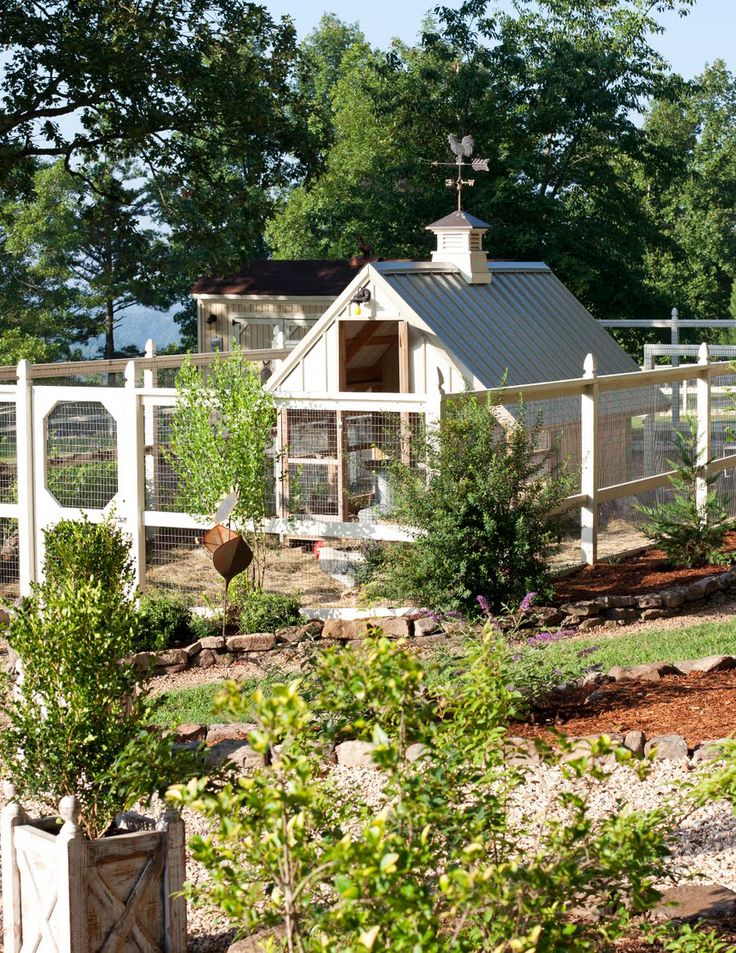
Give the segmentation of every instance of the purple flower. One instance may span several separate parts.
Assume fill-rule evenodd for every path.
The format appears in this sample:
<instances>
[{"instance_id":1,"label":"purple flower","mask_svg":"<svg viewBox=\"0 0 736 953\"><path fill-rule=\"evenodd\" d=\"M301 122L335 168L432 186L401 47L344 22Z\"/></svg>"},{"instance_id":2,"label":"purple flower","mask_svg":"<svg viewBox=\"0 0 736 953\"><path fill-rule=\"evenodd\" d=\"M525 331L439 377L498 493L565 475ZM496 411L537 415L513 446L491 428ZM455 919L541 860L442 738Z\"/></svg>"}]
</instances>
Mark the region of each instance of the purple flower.
<instances>
[{"instance_id":1,"label":"purple flower","mask_svg":"<svg viewBox=\"0 0 736 953\"><path fill-rule=\"evenodd\" d=\"M600 650L600 646L594 645L582 649L577 652L577 657L580 659L584 658Z\"/></svg>"},{"instance_id":2,"label":"purple flower","mask_svg":"<svg viewBox=\"0 0 736 953\"><path fill-rule=\"evenodd\" d=\"M489 602L486 597L482 595L479 595L475 598L479 605L484 616L490 617L491 613L491 608Z\"/></svg>"},{"instance_id":3,"label":"purple flower","mask_svg":"<svg viewBox=\"0 0 736 953\"><path fill-rule=\"evenodd\" d=\"M464 617L462 613L456 610L450 610L445 613L448 618L452 618L464 621Z\"/></svg>"},{"instance_id":4,"label":"purple flower","mask_svg":"<svg viewBox=\"0 0 736 953\"><path fill-rule=\"evenodd\" d=\"M532 609L535 598L536 600L537 592L532 592L527 593L522 600L519 606L519 610L521 614L528 614Z\"/></svg>"},{"instance_id":5,"label":"purple flower","mask_svg":"<svg viewBox=\"0 0 736 953\"><path fill-rule=\"evenodd\" d=\"M541 631L527 640L528 644L533 647L538 647L558 641L567 634L564 629L557 632Z\"/></svg>"}]
</instances>

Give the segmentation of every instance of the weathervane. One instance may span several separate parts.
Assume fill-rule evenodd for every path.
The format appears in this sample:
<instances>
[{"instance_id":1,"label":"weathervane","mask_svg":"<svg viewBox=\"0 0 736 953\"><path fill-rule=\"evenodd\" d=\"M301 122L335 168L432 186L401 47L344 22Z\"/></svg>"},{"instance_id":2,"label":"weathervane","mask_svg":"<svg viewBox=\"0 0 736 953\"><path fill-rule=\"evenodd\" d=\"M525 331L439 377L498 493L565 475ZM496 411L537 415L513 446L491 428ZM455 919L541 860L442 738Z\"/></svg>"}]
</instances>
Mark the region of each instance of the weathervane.
<instances>
[{"instance_id":1,"label":"weathervane","mask_svg":"<svg viewBox=\"0 0 736 953\"><path fill-rule=\"evenodd\" d=\"M471 158L474 148L474 138L470 135L466 135L460 140L453 134L449 134L447 138L451 150L456 156L455 162L446 162L432 161L431 165L437 167L455 166L458 170L456 179L449 178L445 180L445 185L449 188L455 188L457 192L457 210L462 211L462 190L464 186L472 187L475 183L475 179L463 179L463 167L471 167L476 172L489 171L488 164L490 160L477 158L470 161L464 161Z\"/></svg>"}]
</instances>

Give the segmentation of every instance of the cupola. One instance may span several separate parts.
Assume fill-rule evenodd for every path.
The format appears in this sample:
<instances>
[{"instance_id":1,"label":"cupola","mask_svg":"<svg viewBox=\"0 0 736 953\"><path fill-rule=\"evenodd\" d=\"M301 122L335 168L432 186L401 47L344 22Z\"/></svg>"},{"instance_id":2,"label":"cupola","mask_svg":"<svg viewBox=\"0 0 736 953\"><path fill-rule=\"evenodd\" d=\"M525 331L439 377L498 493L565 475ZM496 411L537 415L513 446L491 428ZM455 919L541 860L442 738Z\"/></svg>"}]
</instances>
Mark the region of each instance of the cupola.
<instances>
[{"instance_id":1,"label":"cupola","mask_svg":"<svg viewBox=\"0 0 736 953\"><path fill-rule=\"evenodd\" d=\"M491 278L488 268L487 254L482 247L483 234L490 228L489 224L463 211L456 211L426 227L428 231L434 232L437 237L437 248L432 253L432 262L450 264L456 266L469 284L482 284L489 283Z\"/></svg>"}]
</instances>

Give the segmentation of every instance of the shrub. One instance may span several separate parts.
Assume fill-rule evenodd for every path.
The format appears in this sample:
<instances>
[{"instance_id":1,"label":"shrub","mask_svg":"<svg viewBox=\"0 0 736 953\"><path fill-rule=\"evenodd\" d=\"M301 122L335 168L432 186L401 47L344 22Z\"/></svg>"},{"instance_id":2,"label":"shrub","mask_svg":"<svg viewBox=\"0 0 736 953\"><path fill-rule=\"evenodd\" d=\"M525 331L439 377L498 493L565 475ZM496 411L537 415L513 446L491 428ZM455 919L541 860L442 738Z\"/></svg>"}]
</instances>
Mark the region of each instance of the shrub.
<instances>
[{"instance_id":1,"label":"shrub","mask_svg":"<svg viewBox=\"0 0 736 953\"><path fill-rule=\"evenodd\" d=\"M189 776L192 770L182 771L167 738L147 734L143 727L150 722L144 675L128 658L140 642L139 619L133 602L126 598L113 599L100 582L86 577L48 579L13 613L6 639L22 661L22 675L4 706L9 722L0 736L0 762L4 774L16 787L20 796L33 797L55 812L60 798L71 793L79 798L82 810L81 824L90 837L104 833L116 814L144 797L166 788L169 782ZM121 579L113 580L112 590L120 590Z\"/></svg>"},{"instance_id":2,"label":"shrub","mask_svg":"<svg viewBox=\"0 0 736 953\"><path fill-rule=\"evenodd\" d=\"M466 671L446 686L428 690L425 664L402 644L378 638L358 650L325 651L308 686L317 695L310 704L300 681L275 686L269 699L257 691L251 700L236 683L228 683L219 703L238 721L255 705L255 727L248 740L264 759L263 766L216 794L207 793L205 779L169 791L172 802L188 804L215 822L213 836L192 838L192 853L212 877L189 890L193 896L216 903L239 931L284 924L285 939L273 939L271 949L370 951L398 953L493 950L586 951L610 945L627 930L630 916L647 908L658 897L651 885L664 871L663 811L646 815L616 809L597 821L588 813L586 795L559 793L535 837L529 837L525 819L511 820L508 797L521 782L522 772L509 764L504 751L506 721L519 701L506 687L505 648L489 630L467 659ZM325 740L370 738L382 793L381 806L351 803L322 765ZM558 765L563 777L601 776L586 758L578 758ZM406 755L409 742L422 742L424 755L410 762ZM584 922L575 912L588 907L602 913L598 921ZM597 757L611 749L604 739L592 747Z\"/></svg>"},{"instance_id":3,"label":"shrub","mask_svg":"<svg viewBox=\"0 0 736 953\"><path fill-rule=\"evenodd\" d=\"M299 624L305 621L301 614L299 600L289 595L264 591L259 588L251 588L245 592L241 606L238 613L238 623L241 633L268 632L274 632L280 628Z\"/></svg>"},{"instance_id":4,"label":"shrub","mask_svg":"<svg viewBox=\"0 0 736 953\"><path fill-rule=\"evenodd\" d=\"M157 594L143 596L139 603L140 647L149 650L161 650L171 646L188 644L200 637L189 606L184 600L177 596Z\"/></svg>"},{"instance_id":5,"label":"shrub","mask_svg":"<svg viewBox=\"0 0 736 953\"><path fill-rule=\"evenodd\" d=\"M637 508L647 518L643 528L644 534L663 550L672 566L689 568L729 562L732 557L721 552L730 517L716 491L710 488L718 477L714 476L706 481L709 488L703 505L699 506L696 497L697 480L702 474L698 459L698 442L696 426L691 420L685 433L674 431L679 460L667 462L675 472L670 481L674 491L674 499L649 506L643 505Z\"/></svg>"},{"instance_id":6,"label":"shrub","mask_svg":"<svg viewBox=\"0 0 736 953\"><path fill-rule=\"evenodd\" d=\"M393 467L394 500L392 518L420 531L411 545L390 550L384 577L386 596L411 600L439 609L455 609L477 613L476 597L481 593L494 609L518 601L530 590L546 595L551 588L545 558L558 536L559 521L550 514L572 490L572 477L553 466L552 453L539 451L540 428L526 422L524 408L520 408L515 425L501 427L497 415L497 398L484 405L473 395L451 404L438 427L426 435L418 452L430 475L396 462Z\"/></svg>"},{"instance_id":7,"label":"shrub","mask_svg":"<svg viewBox=\"0 0 736 953\"><path fill-rule=\"evenodd\" d=\"M134 579L134 570L130 552L131 539L114 520L112 516L95 524L85 516L78 520L64 519L44 531L45 560L44 565L45 576L60 584L67 580L72 581L91 580L100 584L104 594L114 600L133 595Z\"/></svg>"}]
</instances>

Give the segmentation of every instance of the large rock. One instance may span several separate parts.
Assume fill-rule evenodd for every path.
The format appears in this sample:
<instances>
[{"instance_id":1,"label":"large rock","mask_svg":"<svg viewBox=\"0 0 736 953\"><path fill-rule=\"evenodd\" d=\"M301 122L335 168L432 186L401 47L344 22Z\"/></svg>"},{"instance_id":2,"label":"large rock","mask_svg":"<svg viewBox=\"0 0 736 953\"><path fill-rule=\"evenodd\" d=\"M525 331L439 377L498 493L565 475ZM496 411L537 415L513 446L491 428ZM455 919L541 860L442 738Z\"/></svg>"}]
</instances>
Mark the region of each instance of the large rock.
<instances>
[{"instance_id":1,"label":"large rock","mask_svg":"<svg viewBox=\"0 0 736 953\"><path fill-rule=\"evenodd\" d=\"M319 638L322 632L323 624L321 620L312 620L306 624L287 627L277 630L276 634L277 640L292 644L298 643L304 640L314 640Z\"/></svg>"},{"instance_id":2,"label":"large rock","mask_svg":"<svg viewBox=\"0 0 736 953\"><path fill-rule=\"evenodd\" d=\"M599 600L584 600L565 604L561 606L561 611L569 616L576 616L582 618L596 616L600 613L600 607Z\"/></svg>"},{"instance_id":3,"label":"large rock","mask_svg":"<svg viewBox=\"0 0 736 953\"><path fill-rule=\"evenodd\" d=\"M717 584L713 584L712 588L709 587L710 579L701 579L689 585L685 590L685 598L687 602L691 602L698 601L703 599L717 588Z\"/></svg>"},{"instance_id":4,"label":"large rock","mask_svg":"<svg viewBox=\"0 0 736 953\"><path fill-rule=\"evenodd\" d=\"M637 620L639 616L638 612L635 608L627 607L616 607L606 610L606 617L618 623L625 624L633 622Z\"/></svg>"},{"instance_id":5,"label":"large rock","mask_svg":"<svg viewBox=\"0 0 736 953\"><path fill-rule=\"evenodd\" d=\"M640 596L636 598L636 603L639 608L643 610L650 609L661 609L663 606L663 599L661 594L657 593L652 593Z\"/></svg>"},{"instance_id":6,"label":"large rock","mask_svg":"<svg viewBox=\"0 0 736 953\"><path fill-rule=\"evenodd\" d=\"M188 657L186 649L169 649L155 653L156 657L155 664L157 669L162 668L169 669L174 666L182 666L186 668L188 664Z\"/></svg>"},{"instance_id":7,"label":"large rock","mask_svg":"<svg viewBox=\"0 0 736 953\"><path fill-rule=\"evenodd\" d=\"M692 759L694 763L698 763L702 762L715 760L723 757L722 743L725 739L705 742L695 748Z\"/></svg>"},{"instance_id":8,"label":"large rock","mask_svg":"<svg viewBox=\"0 0 736 953\"><path fill-rule=\"evenodd\" d=\"M590 617L583 619L579 626L579 631L583 632L604 626L604 620L599 617Z\"/></svg>"},{"instance_id":9,"label":"large rock","mask_svg":"<svg viewBox=\"0 0 736 953\"><path fill-rule=\"evenodd\" d=\"M516 766L540 763L541 759L538 748L534 740L527 738L513 736L509 736L506 740L504 747L507 761L511 766Z\"/></svg>"},{"instance_id":10,"label":"large rock","mask_svg":"<svg viewBox=\"0 0 736 953\"><path fill-rule=\"evenodd\" d=\"M198 667L205 668L209 668L216 665L217 659L215 652L209 649L204 649L193 659L193 664Z\"/></svg>"},{"instance_id":11,"label":"large rock","mask_svg":"<svg viewBox=\"0 0 736 953\"><path fill-rule=\"evenodd\" d=\"M542 607L534 607L534 615L542 624L549 627L559 625L563 619L563 613L558 609L554 607Z\"/></svg>"},{"instance_id":12,"label":"large rock","mask_svg":"<svg viewBox=\"0 0 736 953\"><path fill-rule=\"evenodd\" d=\"M670 662L654 662L625 667L620 666L616 666L609 670L609 675L613 680L618 682L639 681L659 681L664 675L677 674L677 670Z\"/></svg>"},{"instance_id":13,"label":"large rock","mask_svg":"<svg viewBox=\"0 0 736 953\"><path fill-rule=\"evenodd\" d=\"M726 887L715 884L704 885L686 884L681 886L666 889L662 891L662 897L653 912L657 916L668 919L718 919L733 918L736 914L736 893Z\"/></svg>"},{"instance_id":14,"label":"large rock","mask_svg":"<svg viewBox=\"0 0 736 953\"><path fill-rule=\"evenodd\" d=\"M366 624L366 630L364 634L368 635L368 626L380 629L383 635L389 638L409 638L412 633L412 623L410 619L406 617L382 617L364 620Z\"/></svg>"},{"instance_id":15,"label":"large rock","mask_svg":"<svg viewBox=\"0 0 736 953\"><path fill-rule=\"evenodd\" d=\"M439 632L440 628L439 623L433 618L429 616L424 616L414 620L414 636L417 637L429 636Z\"/></svg>"},{"instance_id":16,"label":"large rock","mask_svg":"<svg viewBox=\"0 0 736 953\"><path fill-rule=\"evenodd\" d=\"M335 749L338 764L345 767L371 769L378 768L372 758L372 753L375 747L372 743L363 741L351 740L337 745Z\"/></svg>"},{"instance_id":17,"label":"large rock","mask_svg":"<svg viewBox=\"0 0 736 953\"><path fill-rule=\"evenodd\" d=\"M201 640L199 640L186 647L185 651L186 651L187 656L190 660L197 656L202 650L203 646Z\"/></svg>"},{"instance_id":18,"label":"large rock","mask_svg":"<svg viewBox=\"0 0 736 953\"><path fill-rule=\"evenodd\" d=\"M224 650L225 646L225 640L223 636L216 636L206 636L199 640L202 648L214 651Z\"/></svg>"},{"instance_id":19,"label":"large rock","mask_svg":"<svg viewBox=\"0 0 736 953\"><path fill-rule=\"evenodd\" d=\"M249 723L245 723L233 722L235 723L213 725L209 726L206 736L206 744L210 746L226 741L231 741L236 740L242 742L247 739L250 732L255 729L256 725Z\"/></svg>"},{"instance_id":20,"label":"large rock","mask_svg":"<svg viewBox=\"0 0 736 953\"><path fill-rule=\"evenodd\" d=\"M606 733L604 734L595 734L579 738L570 738L569 740L572 744L571 750L563 755L562 759L564 762L576 760L582 757L590 757L592 753L592 746L598 742L600 738L607 738L615 745L619 747L623 744L623 735L616 733ZM609 765L615 763L615 750L608 753L594 757L595 762L602 765Z\"/></svg>"},{"instance_id":21,"label":"large rock","mask_svg":"<svg viewBox=\"0 0 736 953\"><path fill-rule=\"evenodd\" d=\"M631 730L626 733L623 740L623 745L632 752L635 757L640 758L644 757L644 752L646 741L645 734L639 730Z\"/></svg>"},{"instance_id":22,"label":"large rock","mask_svg":"<svg viewBox=\"0 0 736 953\"><path fill-rule=\"evenodd\" d=\"M187 723L178 726L175 731L175 735L177 742L183 743L195 741L204 741L207 734L207 727L196 723Z\"/></svg>"},{"instance_id":23,"label":"large rock","mask_svg":"<svg viewBox=\"0 0 736 953\"><path fill-rule=\"evenodd\" d=\"M644 749L645 756L652 754L655 759L674 760L683 760L688 758L688 747L684 737L676 734L668 734L652 737L646 743Z\"/></svg>"},{"instance_id":24,"label":"large rock","mask_svg":"<svg viewBox=\"0 0 736 953\"><path fill-rule=\"evenodd\" d=\"M680 661L675 663L675 667L682 675L687 675L693 672L701 672L706 673L727 670L736 667L736 658L728 655L714 655L697 659Z\"/></svg>"},{"instance_id":25,"label":"large rock","mask_svg":"<svg viewBox=\"0 0 736 953\"><path fill-rule=\"evenodd\" d=\"M674 589L670 590L666 590L660 593L662 599L663 607L671 609L676 609L680 607L685 603L686 599L684 590L680 589Z\"/></svg>"},{"instance_id":26,"label":"large rock","mask_svg":"<svg viewBox=\"0 0 736 953\"><path fill-rule=\"evenodd\" d=\"M274 633L253 633L251 634L243 634L231 636L226 639L226 644L228 652L259 652L272 650L276 642L276 637Z\"/></svg>"},{"instance_id":27,"label":"large rock","mask_svg":"<svg viewBox=\"0 0 736 953\"><path fill-rule=\"evenodd\" d=\"M232 765L243 771L251 770L263 763L261 756L248 745L241 740L225 740L209 747L205 754L204 761L206 767L219 767L225 764Z\"/></svg>"},{"instance_id":28,"label":"large rock","mask_svg":"<svg viewBox=\"0 0 736 953\"><path fill-rule=\"evenodd\" d=\"M1 607L0 608L0 628L4 628L9 624L10 620L10 616L7 610Z\"/></svg>"},{"instance_id":29,"label":"large rock","mask_svg":"<svg viewBox=\"0 0 736 953\"><path fill-rule=\"evenodd\" d=\"M420 759L424 759L430 754L430 750L428 746L422 743L413 743L407 747L405 754L406 761L414 762Z\"/></svg>"},{"instance_id":30,"label":"large rock","mask_svg":"<svg viewBox=\"0 0 736 953\"><path fill-rule=\"evenodd\" d=\"M366 633L366 628L364 620L329 619L325 621L322 633L322 638L326 640L349 641L356 639L364 638Z\"/></svg>"},{"instance_id":31,"label":"large rock","mask_svg":"<svg viewBox=\"0 0 736 953\"><path fill-rule=\"evenodd\" d=\"M643 610L641 616L642 620L647 621L651 621L669 618L675 614L675 610L666 608L652 608Z\"/></svg>"},{"instance_id":32,"label":"large rock","mask_svg":"<svg viewBox=\"0 0 736 953\"><path fill-rule=\"evenodd\" d=\"M609 595L596 598L596 601L601 609L631 608L635 606L636 601L634 596L624 595Z\"/></svg>"}]
</instances>

